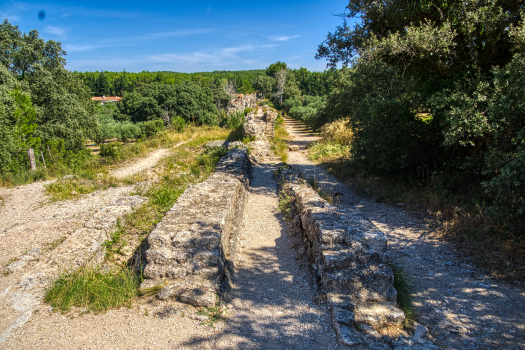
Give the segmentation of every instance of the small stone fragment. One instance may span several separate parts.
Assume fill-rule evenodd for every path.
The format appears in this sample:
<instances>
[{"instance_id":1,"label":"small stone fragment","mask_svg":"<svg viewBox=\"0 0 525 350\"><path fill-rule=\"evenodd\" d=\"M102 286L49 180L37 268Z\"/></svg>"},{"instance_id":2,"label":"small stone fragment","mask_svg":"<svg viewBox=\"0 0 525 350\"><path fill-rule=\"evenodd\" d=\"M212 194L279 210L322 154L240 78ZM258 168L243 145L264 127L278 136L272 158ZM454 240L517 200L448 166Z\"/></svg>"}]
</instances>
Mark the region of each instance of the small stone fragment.
<instances>
[{"instance_id":1,"label":"small stone fragment","mask_svg":"<svg viewBox=\"0 0 525 350\"><path fill-rule=\"evenodd\" d=\"M428 333L428 328L423 325L419 324L420 323L415 323L414 326L414 337L418 338L422 338L426 336Z\"/></svg>"}]
</instances>

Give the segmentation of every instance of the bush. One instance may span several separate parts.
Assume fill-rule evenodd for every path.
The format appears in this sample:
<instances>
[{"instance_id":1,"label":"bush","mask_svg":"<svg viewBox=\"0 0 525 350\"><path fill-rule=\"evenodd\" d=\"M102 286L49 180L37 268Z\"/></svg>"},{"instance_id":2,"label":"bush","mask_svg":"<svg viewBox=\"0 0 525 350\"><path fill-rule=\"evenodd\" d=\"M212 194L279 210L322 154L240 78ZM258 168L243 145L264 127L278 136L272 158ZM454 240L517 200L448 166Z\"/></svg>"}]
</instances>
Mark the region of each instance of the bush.
<instances>
[{"instance_id":1,"label":"bush","mask_svg":"<svg viewBox=\"0 0 525 350\"><path fill-rule=\"evenodd\" d=\"M184 130L186 126L186 121L180 116L176 116L171 119L172 128L174 128L177 132L182 133Z\"/></svg>"},{"instance_id":2,"label":"bush","mask_svg":"<svg viewBox=\"0 0 525 350\"><path fill-rule=\"evenodd\" d=\"M148 121L141 124L141 132L142 134L148 136L146 137L151 137L155 135L160 131L164 130L164 124L162 120L160 119L155 119L157 120Z\"/></svg>"},{"instance_id":3,"label":"bush","mask_svg":"<svg viewBox=\"0 0 525 350\"><path fill-rule=\"evenodd\" d=\"M104 158L109 158L114 159L118 157L118 150L114 143L111 143L107 144L101 144L100 147L99 155Z\"/></svg>"}]
</instances>

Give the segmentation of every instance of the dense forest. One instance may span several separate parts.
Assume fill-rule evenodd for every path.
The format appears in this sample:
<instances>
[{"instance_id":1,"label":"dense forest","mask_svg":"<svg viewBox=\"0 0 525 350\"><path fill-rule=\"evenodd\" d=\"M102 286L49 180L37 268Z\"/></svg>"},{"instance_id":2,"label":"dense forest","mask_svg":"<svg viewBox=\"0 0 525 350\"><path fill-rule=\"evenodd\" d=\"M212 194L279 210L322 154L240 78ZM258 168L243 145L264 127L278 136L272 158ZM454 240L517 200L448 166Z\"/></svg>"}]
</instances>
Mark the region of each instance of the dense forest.
<instances>
[{"instance_id":1,"label":"dense forest","mask_svg":"<svg viewBox=\"0 0 525 350\"><path fill-rule=\"evenodd\" d=\"M212 89L228 87L228 91L232 93L251 93L256 90L266 93L271 93L274 89L276 68L239 71L223 71L188 73L169 72L165 71L132 73L124 71L120 72L72 72L77 76L88 86L93 96L110 95L123 96L125 92L134 92L144 84L157 84L174 85L191 81ZM285 63L277 62L274 66L289 70L291 74L286 80L291 80L292 74L302 94L307 95L319 96L328 94L331 90L331 80L335 70L328 70L324 72L311 72L305 68L295 69L289 69Z\"/></svg>"},{"instance_id":2,"label":"dense forest","mask_svg":"<svg viewBox=\"0 0 525 350\"><path fill-rule=\"evenodd\" d=\"M408 2L399 0L389 1L350 0L343 17L343 22L318 48L317 59L327 59L330 67L344 66L335 75L332 84L333 91L322 98L295 98L284 101L283 106L293 116L316 128L330 121L347 119L354 136L351 147L350 168L368 174L435 187L450 195L459 194L479 213L490 220L498 230L513 237L525 235L525 45L524 4L520 1L428 1ZM359 19L353 26L348 23L354 19Z\"/></svg>"}]
</instances>

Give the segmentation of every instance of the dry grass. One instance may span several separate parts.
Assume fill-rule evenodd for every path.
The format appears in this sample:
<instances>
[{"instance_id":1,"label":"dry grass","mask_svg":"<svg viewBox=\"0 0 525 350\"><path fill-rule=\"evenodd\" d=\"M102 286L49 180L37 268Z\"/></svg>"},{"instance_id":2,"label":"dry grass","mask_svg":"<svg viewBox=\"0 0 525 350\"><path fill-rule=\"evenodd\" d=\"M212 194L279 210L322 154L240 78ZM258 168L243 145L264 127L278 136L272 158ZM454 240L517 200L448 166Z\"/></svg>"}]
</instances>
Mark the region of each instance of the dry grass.
<instances>
[{"instance_id":1,"label":"dry grass","mask_svg":"<svg viewBox=\"0 0 525 350\"><path fill-rule=\"evenodd\" d=\"M344 119L328 123L322 126L319 131L319 136L323 139L329 142L347 146L351 144L353 139L353 134L350 128L347 127L348 119Z\"/></svg>"},{"instance_id":2,"label":"dry grass","mask_svg":"<svg viewBox=\"0 0 525 350\"><path fill-rule=\"evenodd\" d=\"M287 142L289 135L285 128L285 122L283 116L278 116L275 121L274 136L273 140L271 141L272 145L272 149L274 153L281 157L282 162L287 162L287 158L288 156L287 151L288 149Z\"/></svg>"}]
</instances>

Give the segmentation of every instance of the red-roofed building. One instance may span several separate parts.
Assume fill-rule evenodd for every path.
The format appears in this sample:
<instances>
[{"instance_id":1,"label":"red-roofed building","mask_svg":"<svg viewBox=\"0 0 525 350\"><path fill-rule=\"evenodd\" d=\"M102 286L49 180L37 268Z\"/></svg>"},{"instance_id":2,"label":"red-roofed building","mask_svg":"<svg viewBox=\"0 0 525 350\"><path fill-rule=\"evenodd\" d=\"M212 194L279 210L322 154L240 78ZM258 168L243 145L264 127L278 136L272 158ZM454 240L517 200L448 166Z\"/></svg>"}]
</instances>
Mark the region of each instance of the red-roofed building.
<instances>
[{"instance_id":1,"label":"red-roofed building","mask_svg":"<svg viewBox=\"0 0 525 350\"><path fill-rule=\"evenodd\" d=\"M102 95L104 96L96 96L91 98L93 102L94 101L100 101L101 104L103 104L107 102L117 102L122 99L121 97L117 96L106 96Z\"/></svg>"}]
</instances>

